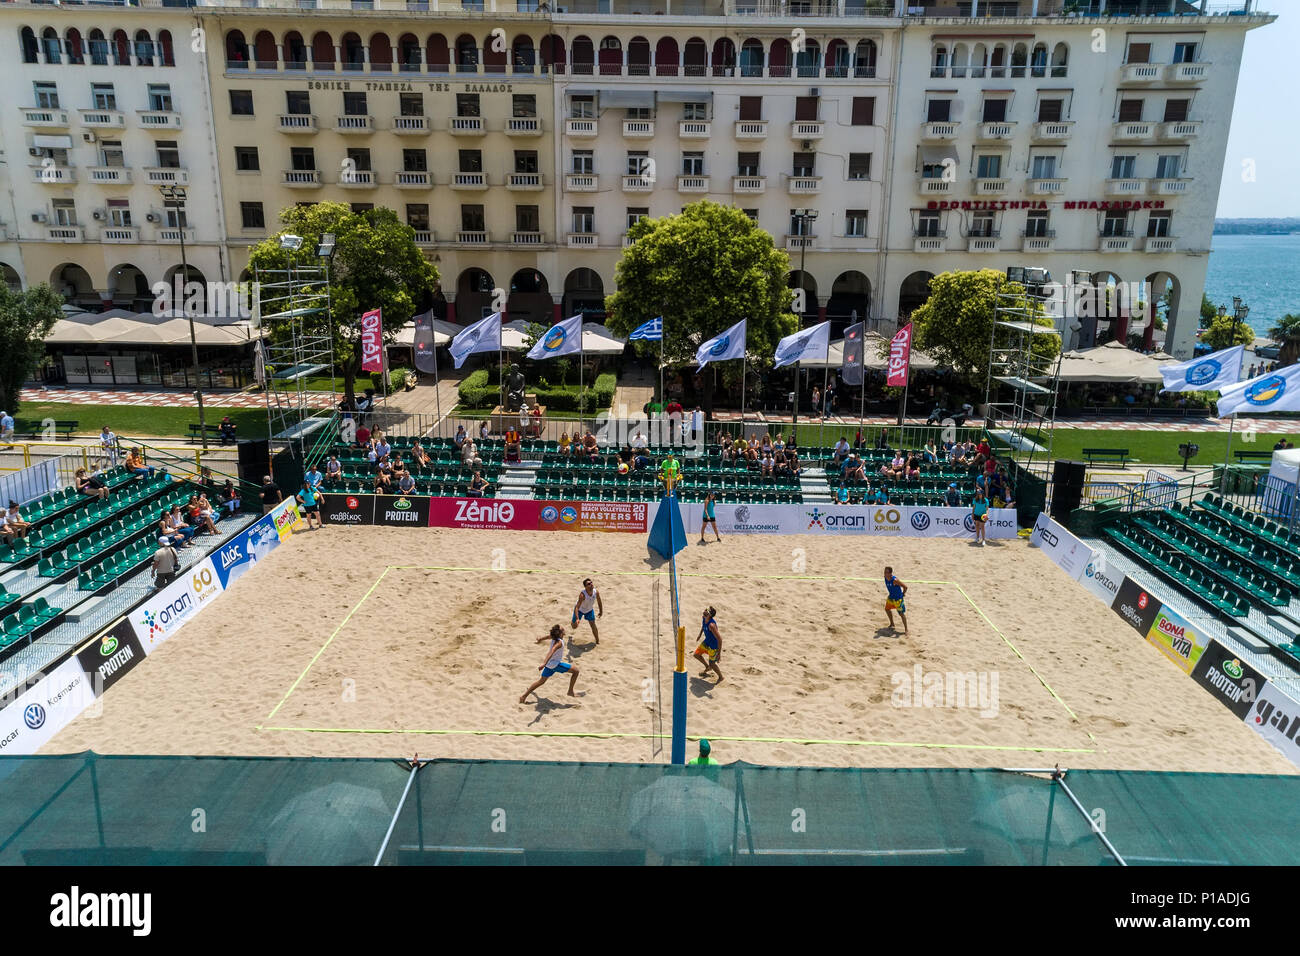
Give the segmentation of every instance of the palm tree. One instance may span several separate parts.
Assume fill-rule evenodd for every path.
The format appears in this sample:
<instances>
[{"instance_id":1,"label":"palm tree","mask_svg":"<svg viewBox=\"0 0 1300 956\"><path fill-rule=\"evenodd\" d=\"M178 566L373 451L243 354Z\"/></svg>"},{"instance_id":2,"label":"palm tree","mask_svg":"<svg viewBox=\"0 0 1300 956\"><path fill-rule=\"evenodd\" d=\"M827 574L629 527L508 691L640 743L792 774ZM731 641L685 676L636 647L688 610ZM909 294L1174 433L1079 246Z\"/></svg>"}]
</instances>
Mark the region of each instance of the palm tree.
<instances>
[{"instance_id":1,"label":"palm tree","mask_svg":"<svg viewBox=\"0 0 1300 956\"><path fill-rule=\"evenodd\" d=\"M1295 363L1300 356L1300 314L1293 314L1287 313L1269 331L1269 336L1281 346L1278 361L1279 366L1285 366Z\"/></svg>"}]
</instances>

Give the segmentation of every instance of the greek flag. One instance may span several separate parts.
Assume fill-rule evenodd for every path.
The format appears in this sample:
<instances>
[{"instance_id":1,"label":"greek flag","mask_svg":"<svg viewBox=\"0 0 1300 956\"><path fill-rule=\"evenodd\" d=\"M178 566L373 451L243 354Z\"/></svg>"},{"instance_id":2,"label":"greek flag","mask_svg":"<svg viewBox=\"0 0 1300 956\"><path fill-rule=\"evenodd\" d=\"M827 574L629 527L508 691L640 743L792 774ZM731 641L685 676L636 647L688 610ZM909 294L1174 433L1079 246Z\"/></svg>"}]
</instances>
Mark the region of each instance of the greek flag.
<instances>
[{"instance_id":1,"label":"greek flag","mask_svg":"<svg viewBox=\"0 0 1300 956\"><path fill-rule=\"evenodd\" d=\"M1291 365L1276 372L1260 375L1223 390L1217 404L1219 418L1240 412L1251 414L1300 410L1300 365Z\"/></svg>"},{"instance_id":2,"label":"greek flag","mask_svg":"<svg viewBox=\"0 0 1300 956\"><path fill-rule=\"evenodd\" d=\"M1238 345L1180 363L1172 363L1160 366L1160 371L1164 381L1163 391L1169 392L1190 391L1223 391L1239 383L1244 356L1244 345Z\"/></svg>"},{"instance_id":3,"label":"greek flag","mask_svg":"<svg viewBox=\"0 0 1300 956\"><path fill-rule=\"evenodd\" d=\"M629 340L661 341L663 337L663 320L662 316L650 320L637 327L629 336Z\"/></svg>"},{"instance_id":4,"label":"greek flag","mask_svg":"<svg viewBox=\"0 0 1300 956\"><path fill-rule=\"evenodd\" d=\"M729 329L703 343L697 351L698 371L703 369L710 361L724 361L744 357L746 348L747 320L742 320Z\"/></svg>"},{"instance_id":5,"label":"greek flag","mask_svg":"<svg viewBox=\"0 0 1300 956\"><path fill-rule=\"evenodd\" d=\"M479 352L490 352L499 351L501 347L501 316L499 312L495 312L481 320L467 327L455 336L448 347L454 359L456 368L460 369L469 355Z\"/></svg>"}]
</instances>

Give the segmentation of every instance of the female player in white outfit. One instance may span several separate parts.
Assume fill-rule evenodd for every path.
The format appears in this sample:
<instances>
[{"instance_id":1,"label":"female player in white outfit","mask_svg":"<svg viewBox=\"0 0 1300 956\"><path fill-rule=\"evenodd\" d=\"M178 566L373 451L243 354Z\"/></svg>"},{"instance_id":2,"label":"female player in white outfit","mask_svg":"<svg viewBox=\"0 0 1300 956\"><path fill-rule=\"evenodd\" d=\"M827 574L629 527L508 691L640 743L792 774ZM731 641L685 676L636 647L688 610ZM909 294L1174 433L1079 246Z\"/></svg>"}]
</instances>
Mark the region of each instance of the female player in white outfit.
<instances>
[{"instance_id":1,"label":"female player in white outfit","mask_svg":"<svg viewBox=\"0 0 1300 956\"><path fill-rule=\"evenodd\" d=\"M583 588L580 592L574 607L572 619L572 628L576 631L579 625L579 619L585 619L590 624L595 643L599 645L599 638L596 620L598 616L603 616L603 603L598 592L594 587L593 581L589 578L583 581Z\"/></svg>"}]
</instances>

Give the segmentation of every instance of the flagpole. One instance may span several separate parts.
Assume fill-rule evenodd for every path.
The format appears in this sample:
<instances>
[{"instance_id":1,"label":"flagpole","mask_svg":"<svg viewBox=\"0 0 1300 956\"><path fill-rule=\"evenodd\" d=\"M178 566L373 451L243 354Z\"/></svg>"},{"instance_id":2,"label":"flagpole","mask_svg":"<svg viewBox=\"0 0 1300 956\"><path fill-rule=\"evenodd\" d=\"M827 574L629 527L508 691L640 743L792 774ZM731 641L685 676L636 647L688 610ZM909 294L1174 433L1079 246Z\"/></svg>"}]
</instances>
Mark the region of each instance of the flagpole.
<instances>
[{"instance_id":1,"label":"flagpole","mask_svg":"<svg viewBox=\"0 0 1300 956\"><path fill-rule=\"evenodd\" d=\"M742 354L742 394L741 417L741 437L744 437L745 408L746 390L746 373L747 351Z\"/></svg>"},{"instance_id":2,"label":"flagpole","mask_svg":"<svg viewBox=\"0 0 1300 956\"><path fill-rule=\"evenodd\" d=\"M580 350L579 369L578 421L580 431L582 429L584 378L584 364L585 352L583 338L583 323L580 318L578 330Z\"/></svg>"}]
</instances>

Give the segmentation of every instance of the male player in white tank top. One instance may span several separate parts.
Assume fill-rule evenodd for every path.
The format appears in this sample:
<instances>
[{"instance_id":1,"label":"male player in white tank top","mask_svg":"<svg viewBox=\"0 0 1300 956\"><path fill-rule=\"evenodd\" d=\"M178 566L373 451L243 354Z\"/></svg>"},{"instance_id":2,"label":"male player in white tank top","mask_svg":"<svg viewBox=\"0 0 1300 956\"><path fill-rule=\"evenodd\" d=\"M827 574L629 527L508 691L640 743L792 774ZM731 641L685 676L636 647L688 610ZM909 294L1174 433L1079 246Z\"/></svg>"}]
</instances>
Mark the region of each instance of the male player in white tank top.
<instances>
[{"instance_id":1,"label":"male player in white tank top","mask_svg":"<svg viewBox=\"0 0 1300 956\"><path fill-rule=\"evenodd\" d=\"M603 602L591 579L587 578L583 582L583 588L579 593L574 609L571 623L574 630L578 628L580 618L589 622L596 645L600 644L596 620L598 616L603 616Z\"/></svg>"},{"instance_id":2,"label":"male player in white tank top","mask_svg":"<svg viewBox=\"0 0 1300 956\"><path fill-rule=\"evenodd\" d=\"M580 669L563 660L565 654L564 633L562 626L554 625L547 636L538 639L536 643L550 642L545 660L539 669L542 675L525 691L518 702L525 703L527 696L537 690L555 673L568 673L570 677L568 696L576 696L574 689Z\"/></svg>"}]
</instances>

